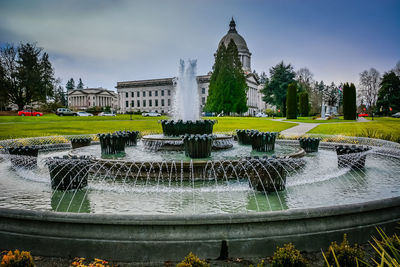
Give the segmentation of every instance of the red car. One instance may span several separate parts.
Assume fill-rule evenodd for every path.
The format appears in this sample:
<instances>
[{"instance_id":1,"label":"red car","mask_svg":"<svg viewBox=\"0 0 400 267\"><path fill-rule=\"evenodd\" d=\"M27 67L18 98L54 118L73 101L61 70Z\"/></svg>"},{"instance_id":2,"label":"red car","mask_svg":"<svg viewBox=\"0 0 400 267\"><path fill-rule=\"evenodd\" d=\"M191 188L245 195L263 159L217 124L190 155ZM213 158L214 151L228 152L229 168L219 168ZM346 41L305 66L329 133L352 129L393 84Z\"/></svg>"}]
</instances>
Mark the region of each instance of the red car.
<instances>
[{"instance_id":1,"label":"red car","mask_svg":"<svg viewBox=\"0 0 400 267\"><path fill-rule=\"evenodd\" d=\"M43 116L43 113L35 111L29 110L23 110L18 112L18 116Z\"/></svg>"},{"instance_id":2,"label":"red car","mask_svg":"<svg viewBox=\"0 0 400 267\"><path fill-rule=\"evenodd\" d=\"M362 113L358 114L358 117L366 117L370 116L366 113Z\"/></svg>"}]
</instances>

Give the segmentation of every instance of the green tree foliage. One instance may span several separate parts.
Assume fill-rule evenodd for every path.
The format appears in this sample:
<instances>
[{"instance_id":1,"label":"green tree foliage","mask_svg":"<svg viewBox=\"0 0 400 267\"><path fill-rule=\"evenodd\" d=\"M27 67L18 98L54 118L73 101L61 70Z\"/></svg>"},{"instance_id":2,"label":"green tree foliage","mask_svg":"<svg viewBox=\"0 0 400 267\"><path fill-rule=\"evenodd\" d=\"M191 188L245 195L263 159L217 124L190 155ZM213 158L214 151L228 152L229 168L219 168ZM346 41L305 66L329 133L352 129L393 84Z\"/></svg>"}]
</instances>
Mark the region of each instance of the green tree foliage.
<instances>
[{"instance_id":1,"label":"green tree foliage","mask_svg":"<svg viewBox=\"0 0 400 267\"><path fill-rule=\"evenodd\" d=\"M38 48L35 44L27 43L25 44L21 43L18 47L8 44L4 47L0 49L0 95L6 95L7 100L11 103L18 105L18 109L23 109L25 105L37 102L46 103L48 98L53 96L54 86L54 71L48 57L48 53L43 53L42 48Z\"/></svg>"},{"instance_id":2,"label":"green tree foliage","mask_svg":"<svg viewBox=\"0 0 400 267\"><path fill-rule=\"evenodd\" d=\"M286 97L287 89L289 84L295 82L294 77L295 79L295 73L291 65L285 65L283 61L270 69L270 79L266 81L263 91L264 96L263 99L265 102L276 106L277 108L282 110L284 115L286 113Z\"/></svg>"},{"instance_id":3,"label":"green tree foliage","mask_svg":"<svg viewBox=\"0 0 400 267\"><path fill-rule=\"evenodd\" d=\"M287 98L287 119L297 119L297 87L296 83L292 83L288 85L287 91L287 95L286 100Z\"/></svg>"},{"instance_id":4,"label":"green tree foliage","mask_svg":"<svg viewBox=\"0 0 400 267\"><path fill-rule=\"evenodd\" d=\"M343 86L343 107L344 119L347 120L355 120L356 118L357 107L356 104L356 89L354 84L352 82L351 84L345 83Z\"/></svg>"},{"instance_id":5,"label":"green tree foliage","mask_svg":"<svg viewBox=\"0 0 400 267\"><path fill-rule=\"evenodd\" d=\"M83 89L84 87L84 85L81 79L82 78L79 78L79 82L77 86L77 89Z\"/></svg>"},{"instance_id":6,"label":"green tree foliage","mask_svg":"<svg viewBox=\"0 0 400 267\"><path fill-rule=\"evenodd\" d=\"M379 113L381 113L385 115L389 115L393 113L400 112L400 78L392 70L391 72L385 73L380 84L380 88L378 93L378 97L376 105ZM389 109L392 108L392 111Z\"/></svg>"},{"instance_id":7,"label":"green tree foliage","mask_svg":"<svg viewBox=\"0 0 400 267\"><path fill-rule=\"evenodd\" d=\"M71 79L69 80L68 81L65 88L68 90L66 91L71 90L75 89L75 83L73 78L69 78Z\"/></svg>"},{"instance_id":8,"label":"green tree foliage","mask_svg":"<svg viewBox=\"0 0 400 267\"><path fill-rule=\"evenodd\" d=\"M218 49L212 74L210 79L209 94L206 105L205 110L212 112L223 112L228 113L232 112L241 113L248 111L247 102L247 94L246 96L247 88L246 79L243 72L236 45L232 39L226 48L223 43Z\"/></svg>"},{"instance_id":9,"label":"green tree foliage","mask_svg":"<svg viewBox=\"0 0 400 267\"><path fill-rule=\"evenodd\" d=\"M299 96L299 111L301 115L301 116L305 117L309 115L309 96L307 92L301 92Z\"/></svg>"}]
</instances>

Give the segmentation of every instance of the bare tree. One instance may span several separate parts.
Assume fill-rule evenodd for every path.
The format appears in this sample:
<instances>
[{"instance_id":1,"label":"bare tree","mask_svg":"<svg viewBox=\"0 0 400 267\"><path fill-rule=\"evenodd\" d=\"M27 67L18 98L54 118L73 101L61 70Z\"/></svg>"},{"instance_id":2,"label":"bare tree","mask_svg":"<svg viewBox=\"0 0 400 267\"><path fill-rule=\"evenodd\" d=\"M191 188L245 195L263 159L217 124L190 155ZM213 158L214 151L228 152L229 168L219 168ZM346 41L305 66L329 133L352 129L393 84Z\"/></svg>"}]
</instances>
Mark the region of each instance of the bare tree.
<instances>
[{"instance_id":1,"label":"bare tree","mask_svg":"<svg viewBox=\"0 0 400 267\"><path fill-rule=\"evenodd\" d=\"M313 75L309 69L305 67L303 67L296 72L296 79L301 86L302 86L310 93L311 86L313 83Z\"/></svg>"},{"instance_id":2,"label":"bare tree","mask_svg":"<svg viewBox=\"0 0 400 267\"><path fill-rule=\"evenodd\" d=\"M376 69L372 68L368 71L366 70L361 73L360 74L359 90L358 94L361 101L366 104L367 107L370 108L374 107L376 103L378 94L379 86L381 78L380 79L380 74Z\"/></svg>"},{"instance_id":3,"label":"bare tree","mask_svg":"<svg viewBox=\"0 0 400 267\"><path fill-rule=\"evenodd\" d=\"M393 70L394 73L399 77L400 77L400 61L398 61L395 66Z\"/></svg>"}]
</instances>

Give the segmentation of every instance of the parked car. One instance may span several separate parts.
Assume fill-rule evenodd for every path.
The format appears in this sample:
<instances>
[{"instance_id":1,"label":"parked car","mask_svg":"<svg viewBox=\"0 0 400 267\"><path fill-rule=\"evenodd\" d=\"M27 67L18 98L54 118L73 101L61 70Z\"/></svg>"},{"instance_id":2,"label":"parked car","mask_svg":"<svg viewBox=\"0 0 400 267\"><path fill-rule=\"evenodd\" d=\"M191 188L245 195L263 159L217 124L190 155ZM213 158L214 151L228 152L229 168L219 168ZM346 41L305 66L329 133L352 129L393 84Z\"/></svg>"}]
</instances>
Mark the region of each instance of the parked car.
<instances>
[{"instance_id":1,"label":"parked car","mask_svg":"<svg viewBox=\"0 0 400 267\"><path fill-rule=\"evenodd\" d=\"M360 113L359 112L358 117L368 117L369 116L368 113Z\"/></svg>"},{"instance_id":2,"label":"parked car","mask_svg":"<svg viewBox=\"0 0 400 267\"><path fill-rule=\"evenodd\" d=\"M158 117L162 115L156 112L150 112L148 113L142 113L142 116L149 117Z\"/></svg>"},{"instance_id":3,"label":"parked car","mask_svg":"<svg viewBox=\"0 0 400 267\"><path fill-rule=\"evenodd\" d=\"M116 114L109 112L102 112L97 115L99 116L116 116Z\"/></svg>"},{"instance_id":4,"label":"parked car","mask_svg":"<svg viewBox=\"0 0 400 267\"><path fill-rule=\"evenodd\" d=\"M80 112L77 112L77 116L93 116L93 114L86 112L82 111L78 111Z\"/></svg>"},{"instance_id":5,"label":"parked car","mask_svg":"<svg viewBox=\"0 0 400 267\"><path fill-rule=\"evenodd\" d=\"M43 113L31 110L23 110L18 112L18 116L43 116Z\"/></svg>"},{"instance_id":6,"label":"parked car","mask_svg":"<svg viewBox=\"0 0 400 267\"><path fill-rule=\"evenodd\" d=\"M400 118L400 112L398 112L394 114L391 116L394 118Z\"/></svg>"},{"instance_id":7,"label":"parked car","mask_svg":"<svg viewBox=\"0 0 400 267\"><path fill-rule=\"evenodd\" d=\"M77 116L77 113L70 110L71 109L65 108L58 108L56 112L56 115L61 116Z\"/></svg>"},{"instance_id":8,"label":"parked car","mask_svg":"<svg viewBox=\"0 0 400 267\"><path fill-rule=\"evenodd\" d=\"M258 113L254 116L257 117L268 117L268 115L264 113Z\"/></svg>"}]
</instances>

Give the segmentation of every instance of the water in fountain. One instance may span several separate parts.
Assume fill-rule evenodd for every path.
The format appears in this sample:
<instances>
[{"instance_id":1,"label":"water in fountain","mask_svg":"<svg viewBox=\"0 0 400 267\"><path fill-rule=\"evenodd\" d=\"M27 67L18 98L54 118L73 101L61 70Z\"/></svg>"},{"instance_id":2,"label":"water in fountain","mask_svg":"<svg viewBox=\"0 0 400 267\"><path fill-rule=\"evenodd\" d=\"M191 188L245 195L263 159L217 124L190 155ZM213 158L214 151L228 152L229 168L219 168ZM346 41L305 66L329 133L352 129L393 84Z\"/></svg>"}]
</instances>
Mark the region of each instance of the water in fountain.
<instances>
[{"instance_id":1,"label":"water in fountain","mask_svg":"<svg viewBox=\"0 0 400 267\"><path fill-rule=\"evenodd\" d=\"M196 77L197 60L189 60L186 62L180 59L179 72L176 82L176 90L174 99L173 114L173 119L176 120L190 121L195 121L200 119L200 110L198 88Z\"/></svg>"}]
</instances>

